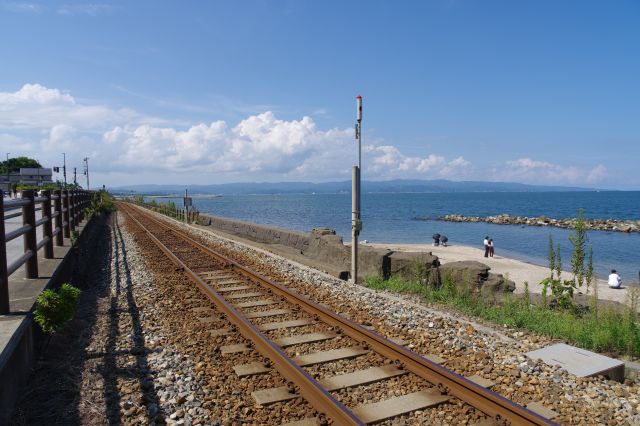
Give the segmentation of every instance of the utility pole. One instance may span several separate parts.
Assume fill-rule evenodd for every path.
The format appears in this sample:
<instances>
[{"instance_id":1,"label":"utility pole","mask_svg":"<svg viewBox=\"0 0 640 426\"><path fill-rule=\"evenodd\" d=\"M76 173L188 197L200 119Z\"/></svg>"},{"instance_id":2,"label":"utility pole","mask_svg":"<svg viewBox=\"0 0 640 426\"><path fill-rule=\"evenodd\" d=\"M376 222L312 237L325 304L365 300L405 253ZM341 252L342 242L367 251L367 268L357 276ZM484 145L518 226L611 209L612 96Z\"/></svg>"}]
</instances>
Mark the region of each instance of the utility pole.
<instances>
[{"instance_id":1,"label":"utility pole","mask_svg":"<svg viewBox=\"0 0 640 426\"><path fill-rule=\"evenodd\" d=\"M77 185L77 172L76 167L73 168L74 178L74 185Z\"/></svg>"},{"instance_id":2,"label":"utility pole","mask_svg":"<svg viewBox=\"0 0 640 426\"><path fill-rule=\"evenodd\" d=\"M65 191L67 189L66 170L66 153L62 153L63 157L63 171L64 183L64 187Z\"/></svg>"},{"instance_id":3,"label":"utility pole","mask_svg":"<svg viewBox=\"0 0 640 426\"><path fill-rule=\"evenodd\" d=\"M86 157L82 160L84 160L84 173L86 177L86 185L87 185L86 189L89 190L90 190L89 181L89 168L88 163L89 157Z\"/></svg>"},{"instance_id":4,"label":"utility pole","mask_svg":"<svg viewBox=\"0 0 640 426\"><path fill-rule=\"evenodd\" d=\"M358 237L362 227L360 204L361 164L361 141L362 119L362 96L357 96L357 121L355 127L355 136L358 141L358 166L353 166L352 171L352 239L351 262L351 277L353 282L357 284L358 276Z\"/></svg>"}]
</instances>

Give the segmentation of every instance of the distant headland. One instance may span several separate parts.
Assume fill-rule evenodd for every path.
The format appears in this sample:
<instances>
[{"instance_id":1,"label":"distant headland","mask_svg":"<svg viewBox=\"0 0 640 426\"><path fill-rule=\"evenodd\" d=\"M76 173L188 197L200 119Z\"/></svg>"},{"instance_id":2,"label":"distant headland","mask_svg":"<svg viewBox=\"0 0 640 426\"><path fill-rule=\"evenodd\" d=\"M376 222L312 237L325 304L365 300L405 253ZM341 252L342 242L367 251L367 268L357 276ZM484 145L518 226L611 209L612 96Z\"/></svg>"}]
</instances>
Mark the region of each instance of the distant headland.
<instances>
[{"instance_id":1,"label":"distant headland","mask_svg":"<svg viewBox=\"0 0 640 426\"><path fill-rule=\"evenodd\" d=\"M276 194L297 193L302 194L351 193L351 181L332 182L315 183L309 182L289 182L231 183L202 185L146 184L122 186L110 189L115 193L128 194L165 195L182 194L186 188L190 193L226 195L259 194ZM445 180L417 180L399 179L384 181L363 181L362 190L366 193L452 193L475 192L551 192L574 191L598 191L594 188L533 185L509 182L455 181Z\"/></svg>"}]
</instances>

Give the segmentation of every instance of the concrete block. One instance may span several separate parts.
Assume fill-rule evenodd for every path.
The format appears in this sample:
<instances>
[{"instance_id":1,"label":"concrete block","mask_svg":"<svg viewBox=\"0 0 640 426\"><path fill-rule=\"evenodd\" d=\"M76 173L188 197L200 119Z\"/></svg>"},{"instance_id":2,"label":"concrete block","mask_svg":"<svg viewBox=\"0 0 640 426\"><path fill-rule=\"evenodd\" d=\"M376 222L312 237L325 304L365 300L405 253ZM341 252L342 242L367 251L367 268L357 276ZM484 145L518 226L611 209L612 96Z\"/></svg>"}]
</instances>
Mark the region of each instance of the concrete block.
<instances>
[{"instance_id":1,"label":"concrete block","mask_svg":"<svg viewBox=\"0 0 640 426\"><path fill-rule=\"evenodd\" d=\"M611 358L563 343L559 343L526 353L525 356L534 359L540 359L550 365L559 365L570 373L580 377L588 377L600 375L604 375L610 379L620 382L624 382L625 365L623 361Z\"/></svg>"}]
</instances>

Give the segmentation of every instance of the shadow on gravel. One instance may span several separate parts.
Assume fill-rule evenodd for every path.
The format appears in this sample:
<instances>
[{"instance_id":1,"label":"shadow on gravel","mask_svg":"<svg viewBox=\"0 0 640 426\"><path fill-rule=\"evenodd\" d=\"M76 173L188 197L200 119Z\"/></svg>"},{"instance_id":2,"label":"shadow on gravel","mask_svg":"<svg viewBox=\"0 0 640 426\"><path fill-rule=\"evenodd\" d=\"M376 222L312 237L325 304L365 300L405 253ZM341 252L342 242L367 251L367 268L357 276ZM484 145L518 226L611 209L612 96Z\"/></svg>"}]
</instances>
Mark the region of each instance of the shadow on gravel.
<instances>
[{"instance_id":1,"label":"shadow on gravel","mask_svg":"<svg viewBox=\"0 0 640 426\"><path fill-rule=\"evenodd\" d=\"M60 331L53 336L44 351L39 353L30 378L15 408L10 424L21 425L46 425L57 424L74 425L88 422L91 418L80 419L79 407L81 390L81 379L86 359L84 349L91 338L97 318L96 312L99 299L104 297L109 293L111 245L109 219L95 220L83 236L83 243L80 248L79 256L80 260L73 272L71 283L83 290L75 317ZM99 422L97 413L95 419Z\"/></svg>"},{"instance_id":2,"label":"shadow on gravel","mask_svg":"<svg viewBox=\"0 0 640 426\"><path fill-rule=\"evenodd\" d=\"M123 396L118 386L118 378L138 381L143 396L133 399L137 391L126 398L132 398L132 407L144 405L146 414L145 424L163 424L159 401L148 366L147 349L144 344L141 320L132 290L132 279L127 260L126 247L115 214L111 224L104 220L95 223L87 237L87 250L81 253L83 267L79 267L74 273L72 283L83 290L75 318L61 331L55 334L38 361L11 419L11 425L37 425L122 424ZM85 349L96 333L100 333L102 323L105 352L86 353ZM89 383L94 389L81 388L83 374L101 375L104 380L104 388L96 383ZM130 317L132 330L120 331L121 318L124 314ZM97 323L100 307L107 320ZM109 286L113 279L114 285L113 292ZM133 355L135 362L129 361Z\"/></svg>"},{"instance_id":3,"label":"shadow on gravel","mask_svg":"<svg viewBox=\"0 0 640 426\"><path fill-rule=\"evenodd\" d=\"M117 385L117 376L132 378L137 377L142 391L142 398L139 402L145 405L148 424L157 423L156 418L159 412L159 401L149 369L147 355L139 312L132 291L132 280L128 262L125 244L119 225L115 224L114 235L115 293L111 295L109 314L110 324L105 356L99 371L105 378L105 399L109 415L108 419L110 424L120 424L122 420L120 409L121 397ZM123 353L117 350L120 315L125 313L130 315L133 332L131 336L133 348L124 354L135 356L136 361L135 366L125 367L118 367L118 357ZM127 305L125 309L118 308L118 303L124 290Z\"/></svg>"}]
</instances>

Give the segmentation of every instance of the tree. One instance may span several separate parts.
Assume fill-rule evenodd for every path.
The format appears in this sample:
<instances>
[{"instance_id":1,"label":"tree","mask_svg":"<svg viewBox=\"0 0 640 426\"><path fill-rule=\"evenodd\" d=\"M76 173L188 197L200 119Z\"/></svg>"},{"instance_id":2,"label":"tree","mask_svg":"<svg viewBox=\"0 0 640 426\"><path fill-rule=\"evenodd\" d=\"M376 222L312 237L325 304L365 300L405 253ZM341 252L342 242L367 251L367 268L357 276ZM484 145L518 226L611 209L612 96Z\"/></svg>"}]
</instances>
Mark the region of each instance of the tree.
<instances>
[{"instance_id":1,"label":"tree","mask_svg":"<svg viewBox=\"0 0 640 426\"><path fill-rule=\"evenodd\" d=\"M7 174L7 173L19 171L20 168L42 168L41 164L37 160L26 157L21 157L11 158L5 161L0 162L0 174Z\"/></svg>"}]
</instances>

